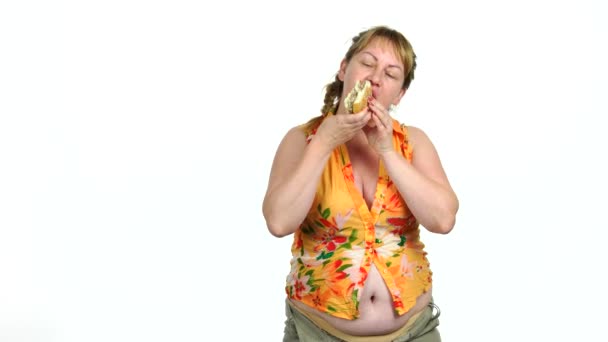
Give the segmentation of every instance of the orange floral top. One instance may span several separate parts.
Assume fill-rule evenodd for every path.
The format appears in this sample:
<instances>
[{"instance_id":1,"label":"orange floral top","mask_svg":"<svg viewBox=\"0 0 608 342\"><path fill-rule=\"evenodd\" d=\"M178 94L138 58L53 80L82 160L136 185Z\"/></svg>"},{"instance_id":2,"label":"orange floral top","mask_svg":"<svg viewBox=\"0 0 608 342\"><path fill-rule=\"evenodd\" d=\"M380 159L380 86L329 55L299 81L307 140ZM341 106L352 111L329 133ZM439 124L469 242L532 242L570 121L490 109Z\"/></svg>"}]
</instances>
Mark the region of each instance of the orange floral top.
<instances>
[{"instance_id":1,"label":"orange floral top","mask_svg":"<svg viewBox=\"0 0 608 342\"><path fill-rule=\"evenodd\" d=\"M390 291L396 313L400 315L408 311L416 304L417 297L429 290L432 280L432 275L420 235L419 225L380 162L378 183L371 211L360 192L355 186L353 172L346 146L342 145L334 150L321 176L311 210L295 233L291 249L292 255L290 272L287 277L285 289L288 297L301 302L331 315L346 319L356 319L359 315L358 306L363 287L372 263L376 266ZM411 162L412 148L408 141L406 126L393 119L393 147ZM302 126L309 142L314 135L321 119L315 124Z\"/></svg>"}]
</instances>

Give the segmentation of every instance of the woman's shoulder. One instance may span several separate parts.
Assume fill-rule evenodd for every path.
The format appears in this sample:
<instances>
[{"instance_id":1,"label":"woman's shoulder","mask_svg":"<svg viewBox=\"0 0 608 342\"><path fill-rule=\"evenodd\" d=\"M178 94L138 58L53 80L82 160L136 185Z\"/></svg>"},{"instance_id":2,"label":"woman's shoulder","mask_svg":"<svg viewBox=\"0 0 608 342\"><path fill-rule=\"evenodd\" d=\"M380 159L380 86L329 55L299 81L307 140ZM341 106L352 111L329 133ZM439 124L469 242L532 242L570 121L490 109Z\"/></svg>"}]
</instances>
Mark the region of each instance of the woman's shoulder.
<instances>
[{"instance_id":1,"label":"woman's shoulder","mask_svg":"<svg viewBox=\"0 0 608 342\"><path fill-rule=\"evenodd\" d=\"M430 142L430 140L428 136L423 129L419 128L420 127L410 125L406 125L400 122L400 126L403 132L407 139L410 143L415 144L419 143L424 144Z\"/></svg>"},{"instance_id":2,"label":"woman's shoulder","mask_svg":"<svg viewBox=\"0 0 608 342\"><path fill-rule=\"evenodd\" d=\"M300 140L304 141L306 137L307 136L306 131L302 124L298 124L288 129L284 137L284 140Z\"/></svg>"},{"instance_id":3,"label":"woman's shoulder","mask_svg":"<svg viewBox=\"0 0 608 342\"><path fill-rule=\"evenodd\" d=\"M324 117L322 116L317 116L310 119L306 122L298 125L292 128L294 130L300 131L304 136L307 142L315 135L318 128L322 122Z\"/></svg>"},{"instance_id":4,"label":"woman's shoulder","mask_svg":"<svg viewBox=\"0 0 608 342\"><path fill-rule=\"evenodd\" d=\"M288 129L283 139L283 141L289 144L294 143L300 144L302 142L308 142L316 132L317 129L320 124L322 117L315 117L305 122L297 124Z\"/></svg>"},{"instance_id":5,"label":"woman's shoulder","mask_svg":"<svg viewBox=\"0 0 608 342\"><path fill-rule=\"evenodd\" d=\"M425 131L419 127L400 123L399 125L401 132L403 135L402 149L407 156L413 160L415 159L425 159L429 152L429 151L434 152L435 148L431 140ZM418 158L413 157L418 156Z\"/></svg>"},{"instance_id":6,"label":"woman's shoulder","mask_svg":"<svg viewBox=\"0 0 608 342\"><path fill-rule=\"evenodd\" d=\"M438 154L436 149L428 134L422 129L416 126L404 126L407 131L407 141L406 139L407 148L412 154L412 159L415 164L420 164L420 161L424 163L430 160L434 160L438 158Z\"/></svg>"}]
</instances>

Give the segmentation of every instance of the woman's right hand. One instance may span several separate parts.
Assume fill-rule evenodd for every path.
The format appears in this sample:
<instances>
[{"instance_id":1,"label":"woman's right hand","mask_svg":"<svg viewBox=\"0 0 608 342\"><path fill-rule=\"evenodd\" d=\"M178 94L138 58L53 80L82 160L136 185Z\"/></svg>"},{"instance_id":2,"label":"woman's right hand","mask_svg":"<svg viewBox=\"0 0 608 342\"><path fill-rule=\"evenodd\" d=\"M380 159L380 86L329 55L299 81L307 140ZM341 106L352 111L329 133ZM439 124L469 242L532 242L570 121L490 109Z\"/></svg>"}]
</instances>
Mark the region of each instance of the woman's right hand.
<instances>
[{"instance_id":1,"label":"woman's right hand","mask_svg":"<svg viewBox=\"0 0 608 342\"><path fill-rule=\"evenodd\" d=\"M327 147L329 151L353 138L371 119L371 113L367 107L359 113L351 114L342 114L332 115L324 119L322 123L318 128L314 138L319 140Z\"/></svg>"}]
</instances>

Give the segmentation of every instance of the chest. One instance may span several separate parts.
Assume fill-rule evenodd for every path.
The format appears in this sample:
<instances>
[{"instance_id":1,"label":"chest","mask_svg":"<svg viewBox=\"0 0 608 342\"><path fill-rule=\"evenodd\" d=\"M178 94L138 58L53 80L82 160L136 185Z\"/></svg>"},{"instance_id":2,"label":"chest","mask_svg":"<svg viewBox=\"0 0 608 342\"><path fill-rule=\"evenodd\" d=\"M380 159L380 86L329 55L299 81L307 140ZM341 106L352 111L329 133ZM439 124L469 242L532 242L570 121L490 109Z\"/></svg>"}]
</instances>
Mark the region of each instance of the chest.
<instances>
[{"instance_id":1,"label":"chest","mask_svg":"<svg viewBox=\"0 0 608 342\"><path fill-rule=\"evenodd\" d=\"M362 196L369 207L372 206L374 199L378 180L379 166L379 157L372 151L349 151L350 159L352 166L355 186Z\"/></svg>"}]
</instances>

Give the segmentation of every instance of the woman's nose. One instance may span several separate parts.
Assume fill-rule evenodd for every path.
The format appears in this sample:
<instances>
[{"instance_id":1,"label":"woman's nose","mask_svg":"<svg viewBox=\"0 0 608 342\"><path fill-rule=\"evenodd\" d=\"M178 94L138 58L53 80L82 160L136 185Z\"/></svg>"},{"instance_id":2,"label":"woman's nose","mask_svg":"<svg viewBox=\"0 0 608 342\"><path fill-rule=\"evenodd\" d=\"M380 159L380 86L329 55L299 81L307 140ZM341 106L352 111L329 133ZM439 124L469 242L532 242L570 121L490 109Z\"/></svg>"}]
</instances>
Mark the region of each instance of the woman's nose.
<instances>
[{"instance_id":1,"label":"woman's nose","mask_svg":"<svg viewBox=\"0 0 608 342\"><path fill-rule=\"evenodd\" d=\"M374 70L373 69L372 73L369 78L372 85L378 86L380 82L381 78L381 73L382 71L378 68Z\"/></svg>"}]
</instances>

